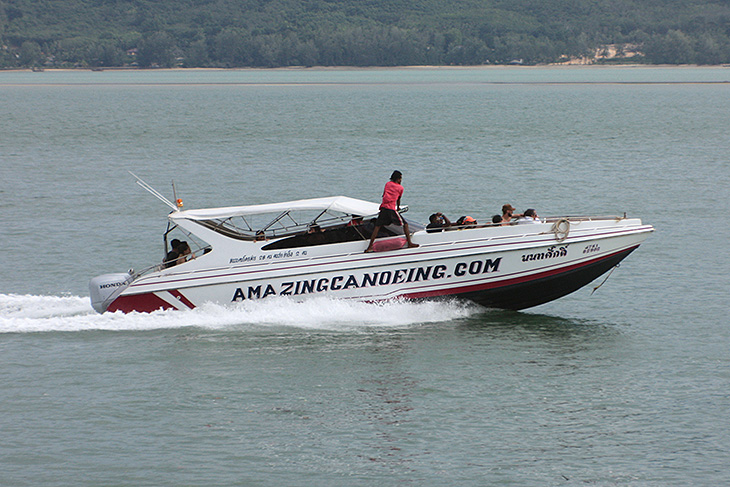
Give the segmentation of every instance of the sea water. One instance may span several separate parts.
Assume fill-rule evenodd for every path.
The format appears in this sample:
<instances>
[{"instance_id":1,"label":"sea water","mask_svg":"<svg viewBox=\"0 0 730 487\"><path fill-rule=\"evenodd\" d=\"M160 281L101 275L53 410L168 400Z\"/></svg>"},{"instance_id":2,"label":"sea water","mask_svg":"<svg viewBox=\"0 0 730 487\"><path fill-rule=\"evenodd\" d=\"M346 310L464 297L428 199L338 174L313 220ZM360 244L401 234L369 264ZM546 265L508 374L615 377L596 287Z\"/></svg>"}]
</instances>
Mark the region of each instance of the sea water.
<instances>
[{"instance_id":1,"label":"sea water","mask_svg":"<svg viewBox=\"0 0 730 487\"><path fill-rule=\"evenodd\" d=\"M553 68L41 72L0 72L0 433L0 484L16 486L109 485L724 485L730 477L728 319L728 237L730 68L621 68ZM87 281L95 275L148 266L161 260L167 207L134 184L133 171L172 200L172 181L186 208L251 204L339 194L376 201L392 169L402 170L409 218L425 223L434 211L486 220L506 203L547 215L604 214L638 216L658 230L594 292L604 278L567 297L521 313L489 310L461 301L364 304L319 297L302 303L281 298L147 314L95 314L88 303Z\"/></svg>"}]
</instances>

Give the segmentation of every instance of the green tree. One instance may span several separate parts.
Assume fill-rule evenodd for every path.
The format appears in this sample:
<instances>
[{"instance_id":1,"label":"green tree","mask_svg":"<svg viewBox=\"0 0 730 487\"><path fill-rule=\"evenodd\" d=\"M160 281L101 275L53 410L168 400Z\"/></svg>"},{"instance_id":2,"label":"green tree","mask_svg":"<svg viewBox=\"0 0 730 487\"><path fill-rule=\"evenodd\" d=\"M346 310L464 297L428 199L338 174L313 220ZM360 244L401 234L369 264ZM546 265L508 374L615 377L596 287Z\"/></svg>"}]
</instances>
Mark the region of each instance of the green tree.
<instances>
[{"instance_id":1,"label":"green tree","mask_svg":"<svg viewBox=\"0 0 730 487\"><path fill-rule=\"evenodd\" d=\"M30 67L33 66L40 66L42 63L43 54L40 46L37 42L31 41L25 41L21 46L19 54L19 61L22 66Z\"/></svg>"},{"instance_id":2,"label":"green tree","mask_svg":"<svg viewBox=\"0 0 730 487\"><path fill-rule=\"evenodd\" d=\"M699 64L720 64L730 61L730 38L726 35L719 33L704 33L699 38L696 45L696 62Z\"/></svg>"},{"instance_id":3,"label":"green tree","mask_svg":"<svg viewBox=\"0 0 730 487\"><path fill-rule=\"evenodd\" d=\"M137 59L141 67L151 67L155 66L164 67L173 67L175 62L175 57L174 50L175 46L174 39L167 32L156 32L148 36L143 38L138 49Z\"/></svg>"},{"instance_id":4,"label":"green tree","mask_svg":"<svg viewBox=\"0 0 730 487\"><path fill-rule=\"evenodd\" d=\"M91 45L87 54L85 57L88 61L88 64L93 67L103 67L118 66L122 64L125 56L124 52L115 41L102 41Z\"/></svg>"},{"instance_id":5,"label":"green tree","mask_svg":"<svg viewBox=\"0 0 730 487\"><path fill-rule=\"evenodd\" d=\"M184 67L204 67L209 65L210 61L208 53L208 47L206 42L203 38L192 43L184 53Z\"/></svg>"},{"instance_id":6,"label":"green tree","mask_svg":"<svg viewBox=\"0 0 730 487\"><path fill-rule=\"evenodd\" d=\"M686 64L695 62L696 54L692 40L687 35L680 31L676 30L671 30L665 35L654 35L650 39L644 46L646 58L652 63L659 64Z\"/></svg>"},{"instance_id":7,"label":"green tree","mask_svg":"<svg viewBox=\"0 0 730 487\"><path fill-rule=\"evenodd\" d=\"M223 30L215 37L214 46L215 59L224 67L248 66L252 66L252 47L250 35L247 31L236 28L228 28Z\"/></svg>"}]
</instances>

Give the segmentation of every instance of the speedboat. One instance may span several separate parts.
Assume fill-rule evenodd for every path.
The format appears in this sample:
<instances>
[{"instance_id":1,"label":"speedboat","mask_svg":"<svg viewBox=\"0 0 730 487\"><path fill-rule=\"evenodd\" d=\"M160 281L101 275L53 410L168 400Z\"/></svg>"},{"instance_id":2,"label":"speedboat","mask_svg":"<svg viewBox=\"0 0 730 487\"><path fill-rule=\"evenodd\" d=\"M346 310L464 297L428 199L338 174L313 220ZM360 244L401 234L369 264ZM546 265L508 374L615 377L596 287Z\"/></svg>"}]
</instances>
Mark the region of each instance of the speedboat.
<instances>
[{"instance_id":1,"label":"speedboat","mask_svg":"<svg viewBox=\"0 0 730 487\"><path fill-rule=\"evenodd\" d=\"M138 272L107 274L92 279L89 284L92 307L99 312L151 312L161 309L189 310L208 302L226 305L284 295L298 300L319 296L374 302L395 299L428 299L449 298L466 299L487 307L518 310L546 303L578 290L613 268L638 247L654 229L637 218L622 216L581 217L569 216L546 218L537 223L456 225L431 233L418 223L407 219L416 248L407 248L401 226L382 227L375 241L374 252L365 253L379 208L379 204L343 196L337 196L258 205L184 210L180 199L171 206L164 242L173 231L181 231L190 241L191 253L176 261L158 264Z\"/></svg>"}]
</instances>

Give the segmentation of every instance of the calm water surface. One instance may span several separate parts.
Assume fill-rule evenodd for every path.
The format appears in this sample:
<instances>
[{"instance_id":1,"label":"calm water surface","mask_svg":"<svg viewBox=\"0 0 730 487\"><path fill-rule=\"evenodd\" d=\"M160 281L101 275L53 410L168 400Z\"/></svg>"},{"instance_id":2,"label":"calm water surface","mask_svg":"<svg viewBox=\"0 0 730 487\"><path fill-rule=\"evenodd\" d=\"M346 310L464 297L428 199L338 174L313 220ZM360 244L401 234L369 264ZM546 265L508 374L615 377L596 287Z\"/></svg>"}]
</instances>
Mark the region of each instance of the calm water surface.
<instances>
[{"instance_id":1,"label":"calm water surface","mask_svg":"<svg viewBox=\"0 0 730 487\"><path fill-rule=\"evenodd\" d=\"M730 479L730 367L727 311L730 231L722 223L729 209L730 68L497 69L291 70L0 73L0 391L0 483L13 486L118 485L596 485L647 486L726 485ZM303 303L274 299L235 307L205 306L189 312L97 316L88 305L87 282L93 276L158 262L167 208L135 185L130 170L170 197L172 179L188 208L258 203L339 194L377 201L391 170L401 169L411 218L425 222L432 211L487 219L508 201L521 210L533 206L541 214L630 214L656 226L657 231L591 296L592 285L558 301L519 313L488 310L461 302L364 304L321 299Z\"/></svg>"}]
</instances>

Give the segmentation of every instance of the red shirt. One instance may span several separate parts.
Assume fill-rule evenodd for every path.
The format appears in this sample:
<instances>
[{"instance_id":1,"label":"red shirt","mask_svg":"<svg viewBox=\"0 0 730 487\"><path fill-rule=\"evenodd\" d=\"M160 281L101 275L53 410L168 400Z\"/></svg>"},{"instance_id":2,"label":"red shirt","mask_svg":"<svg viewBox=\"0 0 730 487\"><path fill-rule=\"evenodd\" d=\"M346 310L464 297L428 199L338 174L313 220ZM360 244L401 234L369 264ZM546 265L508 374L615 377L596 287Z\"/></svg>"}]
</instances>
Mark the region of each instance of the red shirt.
<instances>
[{"instance_id":1,"label":"red shirt","mask_svg":"<svg viewBox=\"0 0 730 487\"><path fill-rule=\"evenodd\" d=\"M397 211L397 203L399 199L402 195L404 190L403 186L399 184L389 180L386 184L384 189L382 202L380 206L381 209L385 208Z\"/></svg>"}]
</instances>

